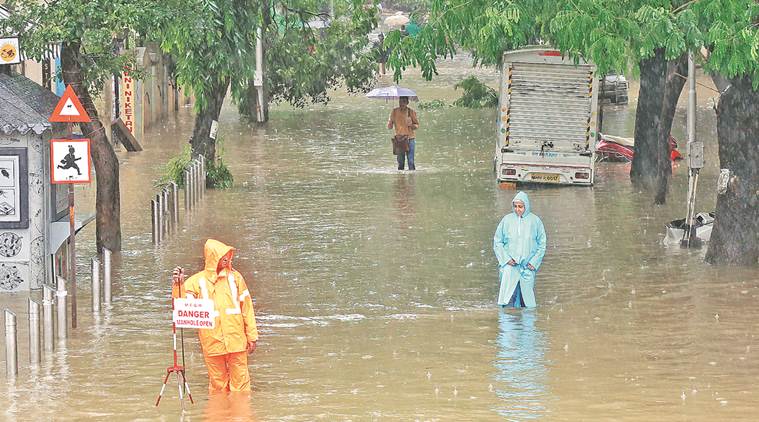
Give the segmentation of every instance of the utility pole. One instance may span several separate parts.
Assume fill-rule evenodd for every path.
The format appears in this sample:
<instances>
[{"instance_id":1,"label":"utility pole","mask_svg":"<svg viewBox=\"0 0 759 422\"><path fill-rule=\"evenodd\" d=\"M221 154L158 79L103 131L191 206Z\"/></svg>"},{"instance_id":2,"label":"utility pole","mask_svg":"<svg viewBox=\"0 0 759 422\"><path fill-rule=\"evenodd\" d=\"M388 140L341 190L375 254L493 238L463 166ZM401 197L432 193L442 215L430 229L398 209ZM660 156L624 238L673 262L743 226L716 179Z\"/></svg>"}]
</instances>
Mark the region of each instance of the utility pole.
<instances>
[{"instance_id":1,"label":"utility pole","mask_svg":"<svg viewBox=\"0 0 759 422\"><path fill-rule=\"evenodd\" d=\"M263 83L263 56L262 33L262 29L260 26L257 30L256 51L256 69L254 77L254 85L256 88L257 94L256 119L258 123L264 123L264 106Z\"/></svg>"},{"instance_id":2,"label":"utility pole","mask_svg":"<svg viewBox=\"0 0 759 422\"><path fill-rule=\"evenodd\" d=\"M682 247L698 246L694 224L695 206L698 178L700 169L703 168L704 160L704 147L702 142L698 142L696 138L696 94L695 65L692 51L688 53L688 97L687 120L687 135L688 139L687 148L689 175L688 194L687 198L685 230L681 242Z\"/></svg>"}]
</instances>

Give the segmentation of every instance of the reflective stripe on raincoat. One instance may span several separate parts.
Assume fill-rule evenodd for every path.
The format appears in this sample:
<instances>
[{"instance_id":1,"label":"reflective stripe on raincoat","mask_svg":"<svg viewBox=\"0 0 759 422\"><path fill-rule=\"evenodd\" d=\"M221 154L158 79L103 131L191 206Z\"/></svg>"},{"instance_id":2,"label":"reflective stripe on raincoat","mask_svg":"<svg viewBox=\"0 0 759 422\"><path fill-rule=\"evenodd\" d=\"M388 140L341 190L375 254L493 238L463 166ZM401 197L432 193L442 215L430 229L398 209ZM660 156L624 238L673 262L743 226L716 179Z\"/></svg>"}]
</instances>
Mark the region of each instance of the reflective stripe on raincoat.
<instances>
[{"instance_id":1,"label":"reflective stripe on raincoat","mask_svg":"<svg viewBox=\"0 0 759 422\"><path fill-rule=\"evenodd\" d=\"M512 212L503 218L495 231L493 248L499 264L500 287L498 301L498 305L506 305L514 294L515 288L519 284L523 300L526 307L535 307L536 303L534 294L535 274L540 268L546 249L546 233L541 219L531 212L531 207L527 194L519 191L512 201ZM525 206L525 210L521 218L514 212L513 201L522 201ZM517 263L514 267L506 264L512 259ZM528 268L526 264L530 264L535 268L534 272Z\"/></svg>"},{"instance_id":2,"label":"reflective stripe on raincoat","mask_svg":"<svg viewBox=\"0 0 759 422\"><path fill-rule=\"evenodd\" d=\"M213 299L215 307L215 327L211 329L198 329L201 344L204 354L208 356L214 356L246 351L248 341L256 341L258 337L251 295L241 274L233 269L230 273L224 269L217 275L218 264L221 258L234 248L210 238L205 244L204 250L205 262L205 269L187 279L184 286L188 297Z\"/></svg>"}]
</instances>

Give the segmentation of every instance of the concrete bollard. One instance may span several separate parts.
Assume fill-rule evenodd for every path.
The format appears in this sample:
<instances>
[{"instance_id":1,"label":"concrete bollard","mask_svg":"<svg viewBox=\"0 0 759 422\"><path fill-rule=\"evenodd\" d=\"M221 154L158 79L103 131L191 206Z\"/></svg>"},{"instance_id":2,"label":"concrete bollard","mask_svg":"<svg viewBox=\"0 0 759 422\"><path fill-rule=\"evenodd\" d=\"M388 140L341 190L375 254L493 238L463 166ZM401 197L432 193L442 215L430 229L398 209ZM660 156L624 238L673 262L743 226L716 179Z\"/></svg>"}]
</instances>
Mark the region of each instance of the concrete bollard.
<instances>
[{"instance_id":1,"label":"concrete bollard","mask_svg":"<svg viewBox=\"0 0 759 422\"><path fill-rule=\"evenodd\" d=\"M198 159L198 163L199 179L200 183L199 184L200 198L202 199L205 195L205 185L204 180L205 172L204 170L205 166L204 162L205 162L203 155L200 155Z\"/></svg>"},{"instance_id":2,"label":"concrete bollard","mask_svg":"<svg viewBox=\"0 0 759 422\"><path fill-rule=\"evenodd\" d=\"M5 320L5 331L6 353L6 374L10 377L15 377L18 372L18 367L17 360L18 356L17 343L17 330L16 315L12 312L6 309L4 314Z\"/></svg>"},{"instance_id":3,"label":"concrete bollard","mask_svg":"<svg viewBox=\"0 0 759 422\"><path fill-rule=\"evenodd\" d=\"M56 301L57 307L56 311L57 315L57 323L58 339L62 340L67 338L67 301L66 280L59 276L57 278Z\"/></svg>"},{"instance_id":4,"label":"concrete bollard","mask_svg":"<svg viewBox=\"0 0 759 422\"><path fill-rule=\"evenodd\" d=\"M200 173L199 169L198 160L196 159L193 164L194 180L194 189L195 187L194 194L195 202L196 206L199 202L200 198Z\"/></svg>"},{"instance_id":5,"label":"concrete bollard","mask_svg":"<svg viewBox=\"0 0 759 422\"><path fill-rule=\"evenodd\" d=\"M157 225L158 227L157 220L158 214L157 209L157 205L154 199L150 199L151 215L152 238L153 243L158 244L157 229Z\"/></svg>"},{"instance_id":6,"label":"concrete bollard","mask_svg":"<svg viewBox=\"0 0 759 422\"><path fill-rule=\"evenodd\" d=\"M111 256L112 254L110 250L103 248L103 271L104 279L103 288L104 298L103 302L105 306L110 306L112 299L111 269Z\"/></svg>"},{"instance_id":7,"label":"concrete bollard","mask_svg":"<svg viewBox=\"0 0 759 422\"><path fill-rule=\"evenodd\" d=\"M193 209L198 202L198 173L195 169L195 161L193 160L190 164L190 178L192 187L190 197L192 199L192 203Z\"/></svg>"},{"instance_id":8,"label":"concrete bollard","mask_svg":"<svg viewBox=\"0 0 759 422\"><path fill-rule=\"evenodd\" d=\"M191 208L190 197L190 184L189 171L185 170L183 174L184 178L184 197L185 209L186 211L190 209Z\"/></svg>"},{"instance_id":9,"label":"concrete bollard","mask_svg":"<svg viewBox=\"0 0 759 422\"><path fill-rule=\"evenodd\" d=\"M179 220L179 215L178 206L179 202L178 197L178 187L175 182L171 182L172 198L173 207L172 205L173 214L174 226L176 230L178 228Z\"/></svg>"},{"instance_id":10,"label":"concrete bollard","mask_svg":"<svg viewBox=\"0 0 759 422\"><path fill-rule=\"evenodd\" d=\"M170 233L173 226L173 220L172 216L173 212L172 210L173 202L171 198L169 190L165 187L162 191L164 198L165 211L164 214L164 219L167 233Z\"/></svg>"},{"instance_id":11,"label":"concrete bollard","mask_svg":"<svg viewBox=\"0 0 759 422\"><path fill-rule=\"evenodd\" d=\"M54 349L54 321L53 312L54 298L53 289L49 286L43 284L43 324L44 350L51 353Z\"/></svg>"},{"instance_id":12,"label":"concrete bollard","mask_svg":"<svg viewBox=\"0 0 759 422\"><path fill-rule=\"evenodd\" d=\"M101 307L101 293L100 270L100 261L96 256L91 259L91 281L92 303L92 311L96 313L100 311Z\"/></svg>"},{"instance_id":13,"label":"concrete bollard","mask_svg":"<svg viewBox=\"0 0 759 422\"><path fill-rule=\"evenodd\" d=\"M30 363L33 365L37 365L41 362L40 331L40 304L32 299L29 299L29 349Z\"/></svg>"},{"instance_id":14,"label":"concrete bollard","mask_svg":"<svg viewBox=\"0 0 759 422\"><path fill-rule=\"evenodd\" d=\"M156 193L155 199L158 205L157 209L158 219L157 232L156 230L157 235L158 243L162 242L164 237L163 234L164 227L163 226L163 200L162 195Z\"/></svg>"}]
</instances>

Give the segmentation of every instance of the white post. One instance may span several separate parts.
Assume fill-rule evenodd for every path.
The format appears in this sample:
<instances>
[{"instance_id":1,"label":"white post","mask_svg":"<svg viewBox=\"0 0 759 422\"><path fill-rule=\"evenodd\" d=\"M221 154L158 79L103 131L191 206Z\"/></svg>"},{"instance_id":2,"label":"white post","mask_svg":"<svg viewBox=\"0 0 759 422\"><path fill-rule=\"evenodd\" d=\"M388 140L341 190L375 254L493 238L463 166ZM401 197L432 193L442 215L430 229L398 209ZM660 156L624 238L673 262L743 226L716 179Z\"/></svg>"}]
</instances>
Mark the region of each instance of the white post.
<instances>
[{"instance_id":1,"label":"white post","mask_svg":"<svg viewBox=\"0 0 759 422\"><path fill-rule=\"evenodd\" d=\"M53 312L54 296L53 289L49 286L43 284L43 327L44 347L45 351L50 352L54 350L54 323Z\"/></svg>"},{"instance_id":2,"label":"white post","mask_svg":"<svg viewBox=\"0 0 759 422\"><path fill-rule=\"evenodd\" d=\"M112 253L109 249L103 248L103 261L104 269L103 273L104 277L104 300L103 302L105 306L110 306L112 299L111 262L111 257Z\"/></svg>"},{"instance_id":3,"label":"white post","mask_svg":"<svg viewBox=\"0 0 759 422\"><path fill-rule=\"evenodd\" d=\"M171 182L172 196L172 205L174 226L176 230L179 222L178 199L178 187L175 182Z\"/></svg>"},{"instance_id":4,"label":"white post","mask_svg":"<svg viewBox=\"0 0 759 422\"><path fill-rule=\"evenodd\" d=\"M156 229L157 237L157 243L161 243L163 239L163 222L162 215L163 207L161 195L155 194L155 199L157 206L157 231Z\"/></svg>"},{"instance_id":5,"label":"white post","mask_svg":"<svg viewBox=\"0 0 759 422\"><path fill-rule=\"evenodd\" d=\"M184 176L184 199L185 209L186 211L191 209L190 194L190 181L189 172L186 168L183 174Z\"/></svg>"},{"instance_id":6,"label":"white post","mask_svg":"<svg viewBox=\"0 0 759 422\"><path fill-rule=\"evenodd\" d=\"M56 314L57 312L57 323L58 339L62 340L67 338L67 301L66 280L59 276L57 278L56 302L57 306Z\"/></svg>"},{"instance_id":7,"label":"white post","mask_svg":"<svg viewBox=\"0 0 759 422\"><path fill-rule=\"evenodd\" d=\"M6 353L6 374L10 377L15 377L18 372L18 367L17 360L18 356L17 345L17 332L16 315L12 312L6 309L5 312L5 331Z\"/></svg>"},{"instance_id":8,"label":"white post","mask_svg":"<svg viewBox=\"0 0 759 422\"><path fill-rule=\"evenodd\" d=\"M37 365L41 362L40 343L40 304L30 298L28 303L29 307L29 349L30 363L33 365Z\"/></svg>"},{"instance_id":9,"label":"white post","mask_svg":"<svg viewBox=\"0 0 759 422\"><path fill-rule=\"evenodd\" d=\"M91 280L92 302L92 310L96 313L100 311L101 306L101 298L100 269L100 261L96 256L91 259Z\"/></svg>"},{"instance_id":10,"label":"white post","mask_svg":"<svg viewBox=\"0 0 759 422\"><path fill-rule=\"evenodd\" d=\"M166 229L167 234L170 233L173 226L173 211L172 209L173 205L168 188L164 187L162 191L165 207L164 218Z\"/></svg>"},{"instance_id":11,"label":"white post","mask_svg":"<svg viewBox=\"0 0 759 422\"><path fill-rule=\"evenodd\" d=\"M154 198L150 200L151 214L152 240L153 244L158 244L158 237L157 233L158 225L157 219L158 217L157 204Z\"/></svg>"}]
</instances>

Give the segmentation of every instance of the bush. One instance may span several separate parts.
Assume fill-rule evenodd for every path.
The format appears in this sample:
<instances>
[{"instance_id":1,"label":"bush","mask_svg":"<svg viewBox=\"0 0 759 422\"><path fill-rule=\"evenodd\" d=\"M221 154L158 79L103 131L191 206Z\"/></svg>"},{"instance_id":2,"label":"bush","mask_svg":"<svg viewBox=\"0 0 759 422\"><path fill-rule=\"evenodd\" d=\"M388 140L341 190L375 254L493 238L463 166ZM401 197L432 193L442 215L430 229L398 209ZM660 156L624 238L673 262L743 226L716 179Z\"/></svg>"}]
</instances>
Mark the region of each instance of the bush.
<instances>
[{"instance_id":1,"label":"bush","mask_svg":"<svg viewBox=\"0 0 759 422\"><path fill-rule=\"evenodd\" d=\"M456 106L471 108L495 108L498 104L498 95L496 91L483 83L473 75L454 85L454 89L463 88L463 95L453 103Z\"/></svg>"},{"instance_id":2,"label":"bush","mask_svg":"<svg viewBox=\"0 0 759 422\"><path fill-rule=\"evenodd\" d=\"M191 162L191 150L189 145L186 145L180 154L170 159L164 168L163 175L159 180L157 184L160 187L164 186L172 182L176 183L178 187L183 188L184 186L184 172Z\"/></svg>"},{"instance_id":3,"label":"bush","mask_svg":"<svg viewBox=\"0 0 759 422\"><path fill-rule=\"evenodd\" d=\"M179 188L184 188L184 172L192 162L190 145L186 145L180 154L170 159L164 167L163 175L156 184L156 187L163 187L172 182L176 183ZM228 167L224 164L220 156L216 161L206 160L206 187L214 189L228 189L232 187L234 179ZM220 155L222 151L220 140L217 143L217 151Z\"/></svg>"},{"instance_id":4,"label":"bush","mask_svg":"<svg viewBox=\"0 0 759 422\"><path fill-rule=\"evenodd\" d=\"M417 107L422 110L434 110L442 108L447 107L447 105L444 100L437 99L435 99L430 101L424 102L419 102L418 106Z\"/></svg>"},{"instance_id":5,"label":"bush","mask_svg":"<svg viewBox=\"0 0 759 422\"><path fill-rule=\"evenodd\" d=\"M221 158L219 158L215 163L207 160L206 167L207 165L207 182L206 184L208 188L217 189L229 189L233 186L234 178L230 171Z\"/></svg>"}]
</instances>

